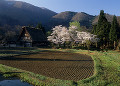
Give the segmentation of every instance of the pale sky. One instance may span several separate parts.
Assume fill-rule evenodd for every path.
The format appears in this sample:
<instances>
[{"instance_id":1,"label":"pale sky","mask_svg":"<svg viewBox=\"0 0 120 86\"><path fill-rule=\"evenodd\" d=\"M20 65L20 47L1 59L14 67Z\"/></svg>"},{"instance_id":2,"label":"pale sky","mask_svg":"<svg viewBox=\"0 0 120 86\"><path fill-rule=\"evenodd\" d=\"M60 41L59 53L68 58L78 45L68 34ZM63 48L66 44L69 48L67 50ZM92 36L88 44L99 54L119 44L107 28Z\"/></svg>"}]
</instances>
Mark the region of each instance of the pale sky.
<instances>
[{"instance_id":1,"label":"pale sky","mask_svg":"<svg viewBox=\"0 0 120 86\"><path fill-rule=\"evenodd\" d=\"M118 16L120 16L120 0L16 0L19 1L23 1L34 5L40 7L44 7L49 9L58 13L66 11L70 11L81 12L85 12L92 15L98 15L100 12L100 10L104 10L106 14L107 13L114 15L114 14Z\"/></svg>"}]
</instances>

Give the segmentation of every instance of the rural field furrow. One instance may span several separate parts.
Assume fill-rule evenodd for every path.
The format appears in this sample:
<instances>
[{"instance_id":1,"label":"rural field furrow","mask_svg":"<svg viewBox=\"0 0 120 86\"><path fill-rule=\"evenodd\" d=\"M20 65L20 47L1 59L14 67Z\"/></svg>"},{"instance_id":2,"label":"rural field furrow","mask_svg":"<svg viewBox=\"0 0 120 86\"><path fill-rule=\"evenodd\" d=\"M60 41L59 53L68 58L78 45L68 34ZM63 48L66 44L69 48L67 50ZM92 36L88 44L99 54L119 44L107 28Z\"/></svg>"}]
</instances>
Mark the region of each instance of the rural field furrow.
<instances>
[{"instance_id":1,"label":"rural field furrow","mask_svg":"<svg viewBox=\"0 0 120 86\"><path fill-rule=\"evenodd\" d=\"M0 59L0 64L8 65L9 66L22 69L25 70L30 71L34 73L58 79L67 80L72 80L76 81L87 78L93 75L94 71L94 63L91 57L86 55L72 53L64 52L45 51L43 52L41 52L37 54L25 55L16 56L3 58Z\"/></svg>"}]
</instances>

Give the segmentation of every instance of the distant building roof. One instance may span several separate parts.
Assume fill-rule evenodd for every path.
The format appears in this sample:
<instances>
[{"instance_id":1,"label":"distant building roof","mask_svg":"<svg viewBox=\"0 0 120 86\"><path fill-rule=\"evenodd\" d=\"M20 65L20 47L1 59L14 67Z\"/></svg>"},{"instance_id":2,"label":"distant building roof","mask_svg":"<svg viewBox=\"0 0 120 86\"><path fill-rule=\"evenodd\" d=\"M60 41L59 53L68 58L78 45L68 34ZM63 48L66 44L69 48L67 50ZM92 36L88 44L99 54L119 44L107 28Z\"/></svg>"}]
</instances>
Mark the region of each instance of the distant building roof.
<instances>
[{"instance_id":1,"label":"distant building roof","mask_svg":"<svg viewBox=\"0 0 120 86\"><path fill-rule=\"evenodd\" d=\"M13 42L17 42L17 41L19 37L19 35L13 35L15 36L8 37L7 36L5 40L9 43Z\"/></svg>"}]
</instances>

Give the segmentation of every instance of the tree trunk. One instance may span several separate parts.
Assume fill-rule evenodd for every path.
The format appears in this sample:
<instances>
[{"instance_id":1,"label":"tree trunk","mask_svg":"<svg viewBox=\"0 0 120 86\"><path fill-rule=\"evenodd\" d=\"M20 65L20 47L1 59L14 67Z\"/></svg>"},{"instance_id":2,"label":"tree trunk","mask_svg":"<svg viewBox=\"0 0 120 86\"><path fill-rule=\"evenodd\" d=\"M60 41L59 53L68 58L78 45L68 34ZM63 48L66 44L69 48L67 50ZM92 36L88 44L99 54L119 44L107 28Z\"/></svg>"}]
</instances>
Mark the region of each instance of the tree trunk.
<instances>
[{"instance_id":1,"label":"tree trunk","mask_svg":"<svg viewBox=\"0 0 120 86\"><path fill-rule=\"evenodd\" d=\"M109 42L107 42L107 48L109 48Z\"/></svg>"},{"instance_id":2,"label":"tree trunk","mask_svg":"<svg viewBox=\"0 0 120 86\"><path fill-rule=\"evenodd\" d=\"M114 51L116 47L116 42L114 40Z\"/></svg>"},{"instance_id":3,"label":"tree trunk","mask_svg":"<svg viewBox=\"0 0 120 86\"><path fill-rule=\"evenodd\" d=\"M98 43L96 41L96 49L98 47Z\"/></svg>"}]
</instances>

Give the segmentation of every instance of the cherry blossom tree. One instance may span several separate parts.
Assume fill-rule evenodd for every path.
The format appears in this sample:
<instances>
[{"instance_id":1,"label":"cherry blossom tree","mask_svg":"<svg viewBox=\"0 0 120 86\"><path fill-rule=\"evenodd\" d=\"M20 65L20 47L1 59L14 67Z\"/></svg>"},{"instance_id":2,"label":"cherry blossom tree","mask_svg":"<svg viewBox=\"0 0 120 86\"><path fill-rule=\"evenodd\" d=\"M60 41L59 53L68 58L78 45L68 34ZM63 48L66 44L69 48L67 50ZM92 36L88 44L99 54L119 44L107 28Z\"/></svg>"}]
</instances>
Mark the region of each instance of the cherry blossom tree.
<instances>
[{"instance_id":1,"label":"cherry blossom tree","mask_svg":"<svg viewBox=\"0 0 120 86\"><path fill-rule=\"evenodd\" d=\"M94 43L98 42L99 40L97 37L97 35L94 35L88 32L85 32L81 31L83 32L77 31L77 27L75 26L70 26L69 28L69 32L71 37L71 39L72 37L74 42L78 42L82 44L86 42L86 40L89 40Z\"/></svg>"},{"instance_id":2,"label":"cherry blossom tree","mask_svg":"<svg viewBox=\"0 0 120 86\"><path fill-rule=\"evenodd\" d=\"M54 26L56 27L52 29L53 31L51 35L51 36L46 37L48 38L48 41L52 42L52 43L60 45L60 44L64 44L66 42L77 42L81 44L83 44L87 42L86 40L88 40L94 43L98 42L99 40L99 39L95 37L97 36L87 32L82 32L78 31L76 26L70 26L69 29L65 27L64 27L61 25L57 26Z\"/></svg>"},{"instance_id":3,"label":"cherry blossom tree","mask_svg":"<svg viewBox=\"0 0 120 86\"><path fill-rule=\"evenodd\" d=\"M62 44L66 41L71 41L71 38L69 32L67 28L62 26L63 25L58 25L60 26L54 26L56 27L52 29L53 31L51 35L51 36L46 37L49 39L47 40L56 44Z\"/></svg>"}]
</instances>

